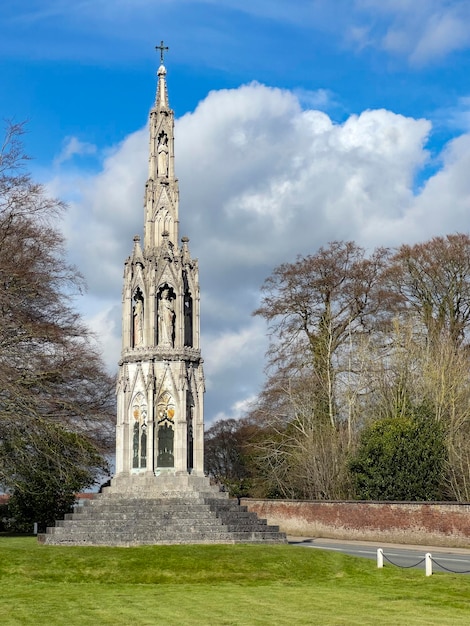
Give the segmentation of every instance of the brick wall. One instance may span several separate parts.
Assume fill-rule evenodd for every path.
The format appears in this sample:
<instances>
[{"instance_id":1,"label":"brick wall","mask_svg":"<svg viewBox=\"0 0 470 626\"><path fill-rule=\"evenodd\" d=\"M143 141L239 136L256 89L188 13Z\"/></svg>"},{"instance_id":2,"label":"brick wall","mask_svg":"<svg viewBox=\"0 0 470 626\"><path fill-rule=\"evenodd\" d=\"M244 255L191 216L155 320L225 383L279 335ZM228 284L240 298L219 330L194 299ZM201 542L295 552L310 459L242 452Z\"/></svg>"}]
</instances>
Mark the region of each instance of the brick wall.
<instances>
[{"instance_id":1,"label":"brick wall","mask_svg":"<svg viewBox=\"0 0 470 626\"><path fill-rule=\"evenodd\" d=\"M267 519L269 524L279 525L281 530L292 536L317 537L359 540L450 546L470 547L470 504L446 503L417 503L342 501L321 502L311 501L258 500L242 499L242 503L261 517Z\"/></svg>"}]
</instances>

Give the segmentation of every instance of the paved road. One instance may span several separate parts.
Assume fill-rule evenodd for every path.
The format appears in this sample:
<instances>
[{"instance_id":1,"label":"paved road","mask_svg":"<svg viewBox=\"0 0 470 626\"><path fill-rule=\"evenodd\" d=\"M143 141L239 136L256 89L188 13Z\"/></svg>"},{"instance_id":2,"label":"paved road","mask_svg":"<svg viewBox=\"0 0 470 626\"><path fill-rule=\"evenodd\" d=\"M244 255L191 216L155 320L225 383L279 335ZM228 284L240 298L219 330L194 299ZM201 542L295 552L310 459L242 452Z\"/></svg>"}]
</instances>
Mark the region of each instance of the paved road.
<instances>
[{"instance_id":1,"label":"paved road","mask_svg":"<svg viewBox=\"0 0 470 626\"><path fill-rule=\"evenodd\" d=\"M315 538L314 539L289 537L289 544L312 549L318 549L335 551L355 556L377 560L377 549L382 548L384 556L384 567L391 567L389 560L394 564L401 567L415 567L425 570L424 557L428 551L432 556L433 562L433 572L443 572L449 570L453 572L470 574L470 550L434 547L406 546L390 544L383 544L370 542L366 543Z\"/></svg>"}]
</instances>

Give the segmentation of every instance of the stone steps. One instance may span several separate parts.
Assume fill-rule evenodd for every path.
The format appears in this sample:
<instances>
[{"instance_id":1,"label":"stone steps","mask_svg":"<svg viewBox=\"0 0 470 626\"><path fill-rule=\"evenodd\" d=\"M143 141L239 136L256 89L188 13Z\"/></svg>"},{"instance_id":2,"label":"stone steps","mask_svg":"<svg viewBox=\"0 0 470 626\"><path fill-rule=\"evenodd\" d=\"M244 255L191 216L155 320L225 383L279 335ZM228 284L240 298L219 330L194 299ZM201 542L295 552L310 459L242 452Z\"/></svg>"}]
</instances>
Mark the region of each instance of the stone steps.
<instances>
[{"instance_id":1,"label":"stone steps","mask_svg":"<svg viewBox=\"0 0 470 626\"><path fill-rule=\"evenodd\" d=\"M191 514L192 518L200 518L202 519L207 517L207 510L199 510L195 511L191 510L183 511L179 511L151 509L144 511L134 511L130 508L124 509L103 509L99 510L101 519L112 519L117 516L121 518L130 517L137 520L143 518L154 517L169 518L173 519ZM85 512L75 512L66 515L64 519L68 520L77 519L96 519L96 510L89 510ZM254 519L242 511L238 519Z\"/></svg>"},{"instance_id":2,"label":"stone steps","mask_svg":"<svg viewBox=\"0 0 470 626\"><path fill-rule=\"evenodd\" d=\"M142 530L156 530L161 531L170 526L173 532L183 532L189 528L227 528L231 532L238 530L266 530L267 524L257 521L242 522L238 523L234 520L230 523L223 523L221 519L216 520L210 519L192 519L178 520L170 524L164 521L151 519L138 522L138 521L128 519L124 521L129 523L133 531ZM60 520L56 522L55 528L67 528L72 531L74 528L87 529L104 529L110 532L117 532L122 528L123 520L116 518L111 520Z\"/></svg>"},{"instance_id":3,"label":"stone steps","mask_svg":"<svg viewBox=\"0 0 470 626\"><path fill-rule=\"evenodd\" d=\"M187 528L185 532L167 532L154 530L150 533L143 533L141 529L135 533L106 532L100 533L93 531L71 532L67 530L64 534L44 535L39 540L46 544L59 545L65 544L72 545L128 545L153 544L208 543L249 543L258 542L283 543L278 533L255 532L251 531L233 533L225 532L220 533L211 528L206 532L194 529L190 532Z\"/></svg>"},{"instance_id":4,"label":"stone steps","mask_svg":"<svg viewBox=\"0 0 470 626\"><path fill-rule=\"evenodd\" d=\"M67 529L62 529L67 532L41 535L42 543L57 545L107 545L111 546L128 545L182 544L213 543L284 543L277 532L255 532L251 531L225 532L219 532L212 529L207 531L195 530L182 533L166 532L160 532L156 541L155 533L147 534L140 532L113 533L112 537L108 531L103 533L82 531L71 532Z\"/></svg>"},{"instance_id":5,"label":"stone steps","mask_svg":"<svg viewBox=\"0 0 470 626\"><path fill-rule=\"evenodd\" d=\"M172 493L170 497L131 497L115 493L102 494L75 507L74 511L38 538L40 542L55 545L135 545L205 543L286 543L285 533L280 533L278 527L268 526L267 522L233 500L214 494Z\"/></svg>"},{"instance_id":6,"label":"stone steps","mask_svg":"<svg viewBox=\"0 0 470 626\"><path fill-rule=\"evenodd\" d=\"M226 528L231 527L231 530L242 529L262 530L273 529L278 530L278 527L268 526L265 520L243 520L239 521L233 518L227 523L223 520L219 518L193 518L189 517L182 519L176 519L170 520L158 518L142 518L138 520L129 517L124 519L117 517L107 520L85 518L87 519L61 520L57 521L55 526L50 529L52 533L55 528L61 528L72 529L76 528L85 529L118 529L129 528L134 530L138 528L147 529L159 529L176 531L188 528L203 527Z\"/></svg>"}]
</instances>

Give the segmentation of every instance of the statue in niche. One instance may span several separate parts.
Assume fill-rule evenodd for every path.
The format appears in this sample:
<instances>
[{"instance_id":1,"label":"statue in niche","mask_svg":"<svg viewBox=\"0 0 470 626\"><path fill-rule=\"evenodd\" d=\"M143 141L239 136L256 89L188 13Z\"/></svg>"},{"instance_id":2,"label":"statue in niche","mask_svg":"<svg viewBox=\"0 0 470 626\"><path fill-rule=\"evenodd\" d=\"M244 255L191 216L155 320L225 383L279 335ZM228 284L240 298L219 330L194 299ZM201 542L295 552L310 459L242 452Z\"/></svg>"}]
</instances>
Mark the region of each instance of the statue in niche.
<instances>
[{"instance_id":1,"label":"statue in niche","mask_svg":"<svg viewBox=\"0 0 470 626\"><path fill-rule=\"evenodd\" d=\"M157 156L158 155L157 163L158 171L158 176L164 177L168 177L168 138L165 132L161 132L158 138Z\"/></svg>"},{"instance_id":2,"label":"statue in niche","mask_svg":"<svg viewBox=\"0 0 470 626\"><path fill-rule=\"evenodd\" d=\"M143 343L143 298L139 291L134 297L133 316L133 341L134 347L141 346Z\"/></svg>"},{"instance_id":3,"label":"statue in niche","mask_svg":"<svg viewBox=\"0 0 470 626\"><path fill-rule=\"evenodd\" d=\"M193 326L193 321L192 300L191 295L186 291L184 298L184 345L189 347L193 347L193 334L192 330Z\"/></svg>"},{"instance_id":4,"label":"statue in niche","mask_svg":"<svg viewBox=\"0 0 470 626\"><path fill-rule=\"evenodd\" d=\"M159 345L169 346L173 347L174 327L175 315L173 303L169 289L163 289L158 305L158 331Z\"/></svg>"}]
</instances>

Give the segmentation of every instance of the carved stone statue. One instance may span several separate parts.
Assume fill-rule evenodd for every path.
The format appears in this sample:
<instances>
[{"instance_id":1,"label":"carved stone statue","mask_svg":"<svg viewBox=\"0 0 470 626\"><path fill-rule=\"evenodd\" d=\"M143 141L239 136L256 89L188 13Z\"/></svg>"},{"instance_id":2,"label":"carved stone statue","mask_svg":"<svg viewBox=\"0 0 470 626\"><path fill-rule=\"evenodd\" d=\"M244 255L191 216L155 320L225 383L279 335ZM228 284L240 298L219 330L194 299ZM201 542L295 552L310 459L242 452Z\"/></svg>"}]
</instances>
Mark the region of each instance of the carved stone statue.
<instances>
[{"instance_id":1,"label":"carved stone statue","mask_svg":"<svg viewBox=\"0 0 470 626\"><path fill-rule=\"evenodd\" d=\"M173 339L175 315L173 304L170 293L168 289L164 289L161 294L158 309L158 327L159 345L173 346Z\"/></svg>"},{"instance_id":2,"label":"carved stone statue","mask_svg":"<svg viewBox=\"0 0 470 626\"><path fill-rule=\"evenodd\" d=\"M134 345L135 347L139 346L143 344L143 302L141 298L137 296L135 302L133 313L133 331Z\"/></svg>"},{"instance_id":3,"label":"carved stone statue","mask_svg":"<svg viewBox=\"0 0 470 626\"><path fill-rule=\"evenodd\" d=\"M166 134L162 133L159 137L159 141L157 150L158 158L157 164L158 168L158 176L168 177L168 138Z\"/></svg>"}]
</instances>

